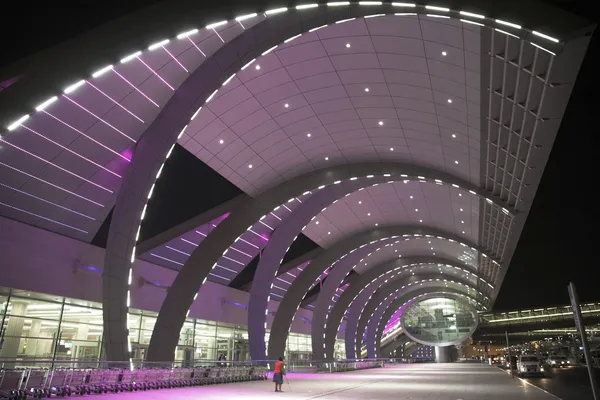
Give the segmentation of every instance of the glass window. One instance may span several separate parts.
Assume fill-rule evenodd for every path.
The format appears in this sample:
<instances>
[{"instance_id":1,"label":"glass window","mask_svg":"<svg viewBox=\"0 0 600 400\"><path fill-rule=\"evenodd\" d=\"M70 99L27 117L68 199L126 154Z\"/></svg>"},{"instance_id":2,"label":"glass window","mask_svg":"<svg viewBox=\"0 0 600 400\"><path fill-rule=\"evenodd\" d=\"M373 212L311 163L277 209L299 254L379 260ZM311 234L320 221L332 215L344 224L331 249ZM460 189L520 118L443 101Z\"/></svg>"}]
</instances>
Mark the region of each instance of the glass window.
<instances>
[{"instance_id":1,"label":"glass window","mask_svg":"<svg viewBox=\"0 0 600 400\"><path fill-rule=\"evenodd\" d=\"M208 360L213 360L218 358L216 351L216 324L209 325L196 321L194 332L195 359ZM202 322L206 322L203 319Z\"/></svg>"},{"instance_id":2,"label":"glass window","mask_svg":"<svg viewBox=\"0 0 600 400\"><path fill-rule=\"evenodd\" d=\"M42 301L35 299L12 296L6 308L6 313L4 317L3 332L4 343L0 354L0 358L9 359L53 359L55 348L60 337L59 326L62 304Z\"/></svg>"},{"instance_id":3,"label":"glass window","mask_svg":"<svg viewBox=\"0 0 600 400\"><path fill-rule=\"evenodd\" d=\"M217 354L225 356L227 360L231 360L232 358L233 341L234 335L234 330L235 329L231 328L236 325L228 324L222 324L224 325L228 325L232 327L229 327L223 326L219 323L217 327L217 333L216 337L217 343Z\"/></svg>"}]
</instances>

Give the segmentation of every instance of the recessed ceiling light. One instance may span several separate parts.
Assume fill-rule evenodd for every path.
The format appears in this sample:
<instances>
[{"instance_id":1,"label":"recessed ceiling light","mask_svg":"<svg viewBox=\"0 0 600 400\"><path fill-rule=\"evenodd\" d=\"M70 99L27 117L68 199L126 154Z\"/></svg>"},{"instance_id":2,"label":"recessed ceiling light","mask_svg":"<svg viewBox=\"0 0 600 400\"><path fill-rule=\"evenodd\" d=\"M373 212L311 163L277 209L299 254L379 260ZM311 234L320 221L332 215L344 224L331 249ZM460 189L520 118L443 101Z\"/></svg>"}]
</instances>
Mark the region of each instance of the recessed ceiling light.
<instances>
[{"instance_id":1,"label":"recessed ceiling light","mask_svg":"<svg viewBox=\"0 0 600 400\"><path fill-rule=\"evenodd\" d=\"M459 163L456 159L454 163L456 164L460 164Z\"/></svg>"},{"instance_id":2,"label":"recessed ceiling light","mask_svg":"<svg viewBox=\"0 0 600 400\"><path fill-rule=\"evenodd\" d=\"M328 235L332 234L330 233L332 232L328 232Z\"/></svg>"},{"instance_id":3,"label":"recessed ceiling light","mask_svg":"<svg viewBox=\"0 0 600 400\"><path fill-rule=\"evenodd\" d=\"M358 204L362 204L362 201L358 201Z\"/></svg>"},{"instance_id":4,"label":"recessed ceiling light","mask_svg":"<svg viewBox=\"0 0 600 400\"><path fill-rule=\"evenodd\" d=\"M391 146L390 151L394 151L394 148L392 147Z\"/></svg>"},{"instance_id":5,"label":"recessed ceiling light","mask_svg":"<svg viewBox=\"0 0 600 400\"><path fill-rule=\"evenodd\" d=\"M463 212L463 208L460 208L460 211Z\"/></svg>"},{"instance_id":6,"label":"recessed ceiling light","mask_svg":"<svg viewBox=\"0 0 600 400\"><path fill-rule=\"evenodd\" d=\"M442 51L441 55L442 53L442 56L446 56L447 54L447 52L446 51Z\"/></svg>"},{"instance_id":7,"label":"recessed ceiling light","mask_svg":"<svg viewBox=\"0 0 600 400\"><path fill-rule=\"evenodd\" d=\"M452 138L456 138L456 134L452 134Z\"/></svg>"},{"instance_id":8,"label":"recessed ceiling light","mask_svg":"<svg viewBox=\"0 0 600 400\"><path fill-rule=\"evenodd\" d=\"M365 92L369 92L370 89L369 88L365 88Z\"/></svg>"},{"instance_id":9,"label":"recessed ceiling light","mask_svg":"<svg viewBox=\"0 0 600 400\"><path fill-rule=\"evenodd\" d=\"M220 144L224 144L224 140L222 139L220 140L219 141Z\"/></svg>"},{"instance_id":10,"label":"recessed ceiling light","mask_svg":"<svg viewBox=\"0 0 600 400\"><path fill-rule=\"evenodd\" d=\"M463 224L466 222L462 221L460 222Z\"/></svg>"},{"instance_id":11,"label":"recessed ceiling light","mask_svg":"<svg viewBox=\"0 0 600 400\"><path fill-rule=\"evenodd\" d=\"M310 138L311 137L311 133L308 133L307 136L308 137Z\"/></svg>"},{"instance_id":12,"label":"recessed ceiling light","mask_svg":"<svg viewBox=\"0 0 600 400\"><path fill-rule=\"evenodd\" d=\"M462 234L465 234L465 231L462 231Z\"/></svg>"},{"instance_id":13,"label":"recessed ceiling light","mask_svg":"<svg viewBox=\"0 0 600 400\"><path fill-rule=\"evenodd\" d=\"M350 42L349 44L348 42L346 45L346 48L350 48L351 46Z\"/></svg>"},{"instance_id":14,"label":"recessed ceiling light","mask_svg":"<svg viewBox=\"0 0 600 400\"><path fill-rule=\"evenodd\" d=\"M420 210L416 209L415 208L415 212L418 212Z\"/></svg>"},{"instance_id":15,"label":"recessed ceiling light","mask_svg":"<svg viewBox=\"0 0 600 400\"><path fill-rule=\"evenodd\" d=\"M451 104L452 103L452 99L448 99L447 102Z\"/></svg>"},{"instance_id":16,"label":"recessed ceiling light","mask_svg":"<svg viewBox=\"0 0 600 400\"><path fill-rule=\"evenodd\" d=\"M319 221L316 221L317 226L319 223Z\"/></svg>"},{"instance_id":17,"label":"recessed ceiling light","mask_svg":"<svg viewBox=\"0 0 600 400\"><path fill-rule=\"evenodd\" d=\"M367 216L370 216L371 214L372 213L367 213Z\"/></svg>"},{"instance_id":18,"label":"recessed ceiling light","mask_svg":"<svg viewBox=\"0 0 600 400\"><path fill-rule=\"evenodd\" d=\"M420 223L424 222L421 220L423 219L419 220Z\"/></svg>"},{"instance_id":19,"label":"recessed ceiling light","mask_svg":"<svg viewBox=\"0 0 600 400\"><path fill-rule=\"evenodd\" d=\"M433 255L436 255L435 251L434 253L433 251Z\"/></svg>"},{"instance_id":20,"label":"recessed ceiling light","mask_svg":"<svg viewBox=\"0 0 600 400\"><path fill-rule=\"evenodd\" d=\"M288 108L289 106L288 102L287 104L286 102L284 105L285 108Z\"/></svg>"},{"instance_id":21,"label":"recessed ceiling light","mask_svg":"<svg viewBox=\"0 0 600 400\"><path fill-rule=\"evenodd\" d=\"M378 223L376 223L375 226L378 226Z\"/></svg>"},{"instance_id":22,"label":"recessed ceiling light","mask_svg":"<svg viewBox=\"0 0 600 400\"><path fill-rule=\"evenodd\" d=\"M398 252L397 248L395 251L396 252Z\"/></svg>"},{"instance_id":23,"label":"recessed ceiling light","mask_svg":"<svg viewBox=\"0 0 600 400\"><path fill-rule=\"evenodd\" d=\"M379 121L378 123L380 126L383 125L383 121Z\"/></svg>"},{"instance_id":24,"label":"recessed ceiling light","mask_svg":"<svg viewBox=\"0 0 600 400\"><path fill-rule=\"evenodd\" d=\"M325 160L328 161L329 159L329 157L325 157Z\"/></svg>"},{"instance_id":25,"label":"recessed ceiling light","mask_svg":"<svg viewBox=\"0 0 600 400\"><path fill-rule=\"evenodd\" d=\"M260 70L261 69L260 65L256 65L255 68L256 70Z\"/></svg>"},{"instance_id":26,"label":"recessed ceiling light","mask_svg":"<svg viewBox=\"0 0 600 400\"><path fill-rule=\"evenodd\" d=\"M459 193L458 196L461 197L462 197L462 193Z\"/></svg>"},{"instance_id":27,"label":"recessed ceiling light","mask_svg":"<svg viewBox=\"0 0 600 400\"><path fill-rule=\"evenodd\" d=\"M254 165L250 164L249 163L248 168L252 169L250 168L253 168L253 166Z\"/></svg>"},{"instance_id":28,"label":"recessed ceiling light","mask_svg":"<svg viewBox=\"0 0 600 400\"><path fill-rule=\"evenodd\" d=\"M412 195L408 198L413 199L413 196Z\"/></svg>"}]
</instances>

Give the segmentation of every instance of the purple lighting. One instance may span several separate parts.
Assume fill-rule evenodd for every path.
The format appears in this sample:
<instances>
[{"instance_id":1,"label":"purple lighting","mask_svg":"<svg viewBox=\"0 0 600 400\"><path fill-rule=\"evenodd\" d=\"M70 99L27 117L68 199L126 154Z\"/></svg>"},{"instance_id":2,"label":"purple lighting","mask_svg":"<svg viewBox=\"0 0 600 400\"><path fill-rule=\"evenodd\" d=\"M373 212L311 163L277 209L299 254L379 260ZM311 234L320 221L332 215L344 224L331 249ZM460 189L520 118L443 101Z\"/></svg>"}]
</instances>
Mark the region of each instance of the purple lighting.
<instances>
[{"instance_id":1,"label":"purple lighting","mask_svg":"<svg viewBox=\"0 0 600 400\"><path fill-rule=\"evenodd\" d=\"M50 222L69 228L83 233L88 235L88 232L84 230L71 226L43 216L27 211L23 209L19 208L0 202L0 205L4 206L23 213L39 218L44 220Z\"/></svg>"},{"instance_id":2,"label":"purple lighting","mask_svg":"<svg viewBox=\"0 0 600 400\"><path fill-rule=\"evenodd\" d=\"M91 82L87 81L88 84L101 94L103 95L110 100L116 105L126 112L128 113L139 121L143 123L144 123L144 121L132 112L118 102L101 90L91 83Z\"/></svg>"},{"instance_id":3,"label":"purple lighting","mask_svg":"<svg viewBox=\"0 0 600 400\"><path fill-rule=\"evenodd\" d=\"M131 161L133 156L133 152L131 148L128 148L124 150L121 155L128 161Z\"/></svg>"},{"instance_id":4,"label":"purple lighting","mask_svg":"<svg viewBox=\"0 0 600 400\"><path fill-rule=\"evenodd\" d=\"M213 273L209 273L210 276L213 276L229 282L230 280L230 279Z\"/></svg>"},{"instance_id":5,"label":"purple lighting","mask_svg":"<svg viewBox=\"0 0 600 400\"><path fill-rule=\"evenodd\" d=\"M34 198L38 200L54 206L83 217L95 221L96 219L92 217L60 205L49 201L21 190L15 188L4 184L0 182L0 186L4 187L25 195Z\"/></svg>"},{"instance_id":6,"label":"purple lighting","mask_svg":"<svg viewBox=\"0 0 600 400\"><path fill-rule=\"evenodd\" d=\"M14 148L27 154L54 167L80 179L97 187L110 193L114 193L113 191L91 181L76 174L45 159L32 153L17 146L0 138L0 142L6 143Z\"/></svg>"},{"instance_id":7,"label":"purple lighting","mask_svg":"<svg viewBox=\"0 0 600 400\"><path fill-rule=\"evenodd\" d=\"M161 46L168 55L184 70L185 70L185 72L189 73L189 72L183 65L172 53L167 50L165 46Z\"/></svg>"},{"instance_id":8,"label":"purple lighting","mask_svg":"<svg viewBox=\"0 0 600 400\"><path fill-rule=\"evenodd\" d=\"M157 107L161 107L160 106L138 88L134 85L122 75L119 73L114 69L111 70L116 74L124 81L135 90L144 97L150 102Z\"/></svg>"},{"instance_id":9,"label":"purple lighting","mask_svg":"<svg viewBox=\"0 0 600 400\"><path fill-rule=\"evenodd\" d=\"M138 56L137 59L148 69L158 78L167 86L173 91L175 91L175 89L165 80L155 71Z\"/></svg>"},{"instance_id":10,"label":"purple lighting","mask_svg":"<svg viewBox=\"0 0 600 400\"><path fill-rule=\"evenodd\" d=\"M85 137L96 144L104 148L114 154L128 161L130 161L130 159L128 159L122 155L112 149L101 143L92 138L81 131L65 122L44 110L43 112L47 115L64 125L81 135Z\"/></svg>"},{"instance_id":11,"label":"purple lighting","mask_svg":"<svg viewBox=\"0 0 600 400\"><path fill-rule=\"evenodd\" d=\"M122 177L118 174L99 164L83 156L64 146L52 140L30 128L24 125L21 125L22 127L40 137L48 141L78 157L110 173L119 178Z\"/></svg>"},{"instance_id":12,"label":"purple lighting","mask_svg":"<svg viewBox=\"0 0 600 400\"><path fill-rule=\"evenodd\" d=\"M65 192L89 202L103 208L105 207L103 204L99 203L80 195L70 191L61 187L39 178L35 176L11 166L0 162L0 165L21 173L31 178L35 179L55 188Z\"/></svg>"},{"instance_id":13,"label":"purple lighting","mask_svg":"<svg viewBox=\"0 0 600 400\"><path fill-rule=\"evenodd\" d=\"M197 45L193 40L188 37L190 36L187 36L187 38L200 53L205 57L206 57L206 55Z\"/></svg>"},{"instance_id":14,"label":"purple lighting","mask_svg":"<svg viewBox=\"0 0 600 400\"><path fill-rule=\"evenodd\" d=\"M86 108L82 106L73 100L69 97L65 95L62 96L71 102L75 105L94 117L100 121L120 134L134 143L136 142L135 140L120 130L101 118Z\"/></svg>"}]
</instances>

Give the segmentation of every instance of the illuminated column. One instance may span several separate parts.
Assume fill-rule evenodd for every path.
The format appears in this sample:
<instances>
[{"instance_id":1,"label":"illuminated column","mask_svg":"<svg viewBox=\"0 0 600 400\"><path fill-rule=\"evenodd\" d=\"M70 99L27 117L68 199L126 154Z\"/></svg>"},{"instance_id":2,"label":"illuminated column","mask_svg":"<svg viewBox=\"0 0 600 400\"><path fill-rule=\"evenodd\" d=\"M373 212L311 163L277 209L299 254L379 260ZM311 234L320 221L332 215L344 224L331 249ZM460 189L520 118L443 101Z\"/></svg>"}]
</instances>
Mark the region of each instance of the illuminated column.
<instances>
[{"instance_id":1,"label":"illuminated column","mask_svg":"<svg viewBox=\"0 0 600 400\"><path fill-rule=\"evenodd\" d=\"M456 360L456 350L454 346L435 346L436 363L448 363L452 362Z\"/></svg>"},{"instance_id":2,"label":"illuminated column","mask_svg":"<svg viewBox=\"0 0 600 400\"><path fill-rule=\"evenodd\" d=\"M28 356L35 356L41 353L39 347L43 342L36 338L40 337L41 324L41 320L36 320L32 320L30 329L28 335L27 345L24 353Z\"/></svg>"},{"instance_id":3,"label":"illuminated column","mask_svg":"<svg viewBox=\"0 0 600 400\"><path fill-rule=\"evenodd\" d=\"M21 338L23 334L24 317L27 307L27 303L17 302L11 302L11 307L9 311L12 317L9 317L7 326L3 333L4 342L0 354L0 359L14 359L18 355ZM4 368L11 368L11 365L5 364Z\"/></svg>"}]
</instances>

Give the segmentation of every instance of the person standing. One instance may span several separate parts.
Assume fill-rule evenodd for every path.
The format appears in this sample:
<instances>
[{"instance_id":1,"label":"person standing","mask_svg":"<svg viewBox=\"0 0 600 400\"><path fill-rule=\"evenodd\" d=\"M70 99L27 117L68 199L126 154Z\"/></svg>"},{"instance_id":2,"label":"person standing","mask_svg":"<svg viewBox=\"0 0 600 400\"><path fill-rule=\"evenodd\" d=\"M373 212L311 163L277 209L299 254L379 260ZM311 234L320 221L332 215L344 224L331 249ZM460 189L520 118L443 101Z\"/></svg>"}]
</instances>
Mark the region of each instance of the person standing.
<instances>
[{"instance_id":1,"label":"person standing","mask_svg":"<svg viewBox=\"0 0 600 400\"><path fill-rule=\"evenodd\" d=\"M282 387L283 381L283 377L285 374L285 369L286 365L282 357L279 357L278 361L276 361L274 369L273 380L275 384L275 392L283 392Z\"/></svg>"}]
</instances>

